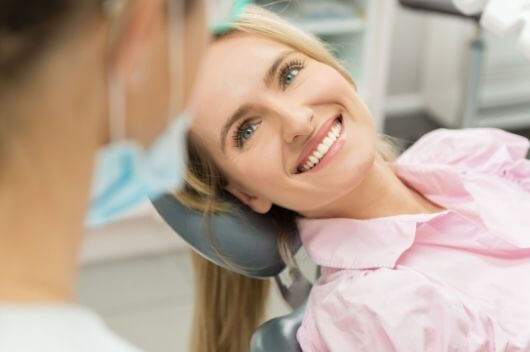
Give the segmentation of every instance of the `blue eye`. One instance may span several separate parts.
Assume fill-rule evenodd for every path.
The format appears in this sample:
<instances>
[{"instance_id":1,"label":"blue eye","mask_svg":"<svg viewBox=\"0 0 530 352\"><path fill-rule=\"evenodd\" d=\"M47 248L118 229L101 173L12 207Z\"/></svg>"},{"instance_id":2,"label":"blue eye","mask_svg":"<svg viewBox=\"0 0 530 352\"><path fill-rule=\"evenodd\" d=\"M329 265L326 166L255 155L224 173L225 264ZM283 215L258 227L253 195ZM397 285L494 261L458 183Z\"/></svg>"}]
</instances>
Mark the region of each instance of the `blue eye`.
<instances>
[{"instance_id":1,"label":"blue eye","mask_svg":"<svg viewBox=\"0 0 530 352\"><path fill-rule=\"evenodd\" d=\"M288 71L282 79L284 85L288 85L294 81L294 80L300 71L298 68L291 68L293 69L289 69Z\"/></svg>"},{"instance_id":2,"label":"blue eye","mask_svg":"<svg viewBox=\"0 0 530 352\"><path fill-rule=\"evenodd\" d=\"M279 78L281 87L285 89L289 85L294 81L305 65L303 62L296 60L295 61L291 61L286 64L282 69Z\"/></svg>"},{"instance_id":3,"label":"blue eye","mask_svg":"<svg viewBox=\"0 0 530 352\"><path fill-rule=\"evenodd\" d=\"M255 131L255 126L247 126L243 128L240 133L240 137L241 141L245 142L251 138Z\"/></svg>"},{"instance_id":4,"label":"blue eye","mask_svg":"<svg viewBox=\"0 0 530 352\"><path fill-rule=\"evenodd\" d=\"M252 123L248 121L245 121L237 128L235 132L233 137L235 144L236 148L242 148L245 144L254 134L259 126L261 122L256 123Z\"/></svg>"}]
</instances>

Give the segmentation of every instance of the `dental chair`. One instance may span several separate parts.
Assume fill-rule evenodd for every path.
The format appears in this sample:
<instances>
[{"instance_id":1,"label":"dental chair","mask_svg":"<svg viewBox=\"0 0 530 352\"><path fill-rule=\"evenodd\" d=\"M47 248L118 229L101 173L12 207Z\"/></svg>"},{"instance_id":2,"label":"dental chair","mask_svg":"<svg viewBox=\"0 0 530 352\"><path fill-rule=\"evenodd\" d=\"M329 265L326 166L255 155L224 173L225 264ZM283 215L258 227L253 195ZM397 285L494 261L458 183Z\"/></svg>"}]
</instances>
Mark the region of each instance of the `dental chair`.
<instances>
[{"instance_id":1,"label":"dental chair","mask_svg":"<svg viewBox=\"0 0 530 352\"><path fill-rule=\"evenodd\" d=\"M256 330L251 341L251 352L293 352L301 351L296 338L296 333L303 318L305 303L312 285L296 267L291 274L292 282L289 286L282 282L279 275L285 267L277 248L275 225L272 219L266 215L259 215L251 211L234 198L228 195L224 195L233 205L234 211L217 215L211 215L206 223L202 213L188 208L181 204L172 194L166 194L152 201L154 207L171 228L189 244L195 251L206 259L228 270L247 276L261 279L274 278L281 294L288 305L293 309L292 313L266 322ZM296 236L291 248L292 253L296 253L301 246L300 239ZM229 265L223 258L229 258Z\"/></svg>"}]
</instances>

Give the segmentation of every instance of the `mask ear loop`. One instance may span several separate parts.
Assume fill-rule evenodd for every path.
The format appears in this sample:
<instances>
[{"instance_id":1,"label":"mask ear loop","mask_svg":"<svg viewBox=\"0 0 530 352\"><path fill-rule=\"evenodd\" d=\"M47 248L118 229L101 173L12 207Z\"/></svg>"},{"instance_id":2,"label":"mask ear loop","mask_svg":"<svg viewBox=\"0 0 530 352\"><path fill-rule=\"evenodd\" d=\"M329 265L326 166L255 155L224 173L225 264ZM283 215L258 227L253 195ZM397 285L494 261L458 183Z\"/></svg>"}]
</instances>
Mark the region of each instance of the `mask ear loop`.
<instances>
[{"instance_id":1,"label":"mask ear loop","mask_svg":"<svg viewBox=\"0 0 530 352\"><path fill-rule=\"evenodd\" d=\"M125 89L123 83L112 64L108 68L107 80L108 98L108 111L109 137L111 143L125 138L125 131L126 103ZM123 13L127 0L104 0L102 3L102 9L104 13L111 20L111 32L109 36L109 46L114 43L119 34L119 29L121 28L119 16Z\"/></svg>"},{"instance_id":2,"label":"mask ear loop","mask_svg":"<svg viewBox=\"0 0 530 352\"><path fill-rule=\"evenodd\" d=\"M185 81L184 77L179 77L179 74L184 74L184 25L185 3L181 0L168 0L167 23L168 37L168 64L169 82L168 105L168 125L172 119L180 111L175 111L177 106L183 106L184 102L184 87Z\"/></svg>"}]
</instances>

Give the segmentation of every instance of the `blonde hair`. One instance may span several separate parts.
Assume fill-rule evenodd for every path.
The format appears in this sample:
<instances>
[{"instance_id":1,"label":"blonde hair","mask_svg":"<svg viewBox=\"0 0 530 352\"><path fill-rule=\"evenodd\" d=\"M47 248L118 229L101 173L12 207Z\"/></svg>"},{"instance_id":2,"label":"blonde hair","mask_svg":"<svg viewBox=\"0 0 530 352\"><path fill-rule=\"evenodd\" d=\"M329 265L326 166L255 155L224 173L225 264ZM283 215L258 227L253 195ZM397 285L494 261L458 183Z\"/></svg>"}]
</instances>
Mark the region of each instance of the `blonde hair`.
<instances>
[{"instance_id":1,"label":"blonde hair","mask_svg":"<svg viewBox=\"0 0 530 352\"><path fill-rule=\"evenodd\" d=\"M192 254L195 273L196 298L190 348L194 352L244 352L249 350L249 342L253 332L262 321L269 287L269 281L250 278L223 269L205 260L197 254ZM335 69L349 82L355 86L354 81L345 69L318 38L302 31L269 11L253 5L248 7L244 13L232 24L233 32L241 32L269 39L285 45ZM230 204L220 200L219 194L223 192L226 185L226 180L204 149L190 135L188 142L189 164L185 190L175 195L185 205L204 212L206 221L208 215L212 213L230 211ZM291 241L296 232L295 212L275 206L271 211L277 227L279 251L288 266L292 265L293 259L289 249ZM393 145L385 138L379 138L376 151L386 160L393 160L396 154Z\"/></svg>"}]
</instances>

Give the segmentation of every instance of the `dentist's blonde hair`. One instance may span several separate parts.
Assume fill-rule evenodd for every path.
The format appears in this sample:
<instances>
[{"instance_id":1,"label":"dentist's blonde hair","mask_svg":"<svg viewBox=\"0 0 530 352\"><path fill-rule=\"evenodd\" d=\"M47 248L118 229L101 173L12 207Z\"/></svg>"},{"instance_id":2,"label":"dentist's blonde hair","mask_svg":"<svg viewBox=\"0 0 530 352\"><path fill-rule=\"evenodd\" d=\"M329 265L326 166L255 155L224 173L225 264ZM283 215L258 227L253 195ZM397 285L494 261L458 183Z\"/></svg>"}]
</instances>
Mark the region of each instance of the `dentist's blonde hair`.
<instances>
[{"instance_id":1,"label":"dentist's blonde hair","mask_svg":"<svg viewBox=\"0 0 530 352\"><path fill-rule=\"evenodd\" d=\"M190 347L191 352L248 352L251 335L263 321L270 283L266 280L248 278L221 268L207 261L196 254L192 254L195 277L196 297ZM241 32L269 39L285 45L335 69L349 82L355 86L353 79L322 42L314 36L298 29L276 15L262 8L253 5L248 7L244 13L232 24L233 32ZM198 209L206 214L230 211L230 206L218 200L218 195L223 192L226 181L222 174L201 146L191 136L188 140L189 164L185 190L176 195L181 202L191 208ZM279 252L289 267L293 261L289 243L295 231L295 213L278 207L273 207L273 215L278 227ZM386 160L394 160L396 154L394 146L384 137L378 139L377 151Z\"/></svg>"}]
</instances>

